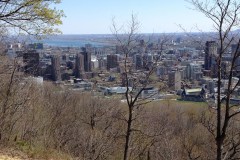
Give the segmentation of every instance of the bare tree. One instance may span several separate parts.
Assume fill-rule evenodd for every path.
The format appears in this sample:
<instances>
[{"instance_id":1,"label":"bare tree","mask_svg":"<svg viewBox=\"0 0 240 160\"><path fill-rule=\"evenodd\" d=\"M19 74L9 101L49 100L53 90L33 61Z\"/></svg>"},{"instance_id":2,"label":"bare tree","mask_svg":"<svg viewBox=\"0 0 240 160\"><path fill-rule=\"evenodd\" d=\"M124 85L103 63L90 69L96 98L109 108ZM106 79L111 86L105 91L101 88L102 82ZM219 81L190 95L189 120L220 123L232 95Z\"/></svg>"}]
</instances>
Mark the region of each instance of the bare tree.
<instances>
[{"instance_id":1,"label":"bare tree","mask_svg":"<svg viewBox=\"0 0 240 160\"><path fill-rule=\"evenodd\" d=\"M117 148L116 142L116 138L121 129L117 127L116 123L119 123L112 116L118 112L116 101L111 102L107 99L102 99L99 97L93 97L89 98L89 94L85 94L86 98L82 100L80 106L81 110L79 115L80 129L79 129L81 133L76 137L77 152L79 152L79 156L83 159L95 160L100 159L109 159L116 150L112 148Z\"/></svg>"},{"instance_id":2,"label":"bare tree","mask_svg":"<svg viewBox=\"0 0 240 160\"><path fill-rule=\"evenodd\" d=\"M1 62L0 71L1 82L0 84L1 88L0 101L0 110L1 108L0 117L0 138L2 142L9 141L12 135L14 127L19 120L23 115L24 110L26 109L26 105L29 100L29 95L32 85L32 84L29 80L25 80L22 75L22 74L18 72L18 65L19 65L17 60L9 60L8 61L6 57L1 56L2 64ZM24 95L26 96L22 96L22 94Z\"/></svg>"},{"instance_id":3,"label":"bare tree","mask_svg":"<svg viewBox=\"0 0 240 160\"><path fill-rule=\"evenodd\" d=\"M215 55L217 66L217 87L216 122L216 127L213 131L215 136L216 146L216 157L218 160L223 159L231 159L236 158L239 151L239 143L238 143L240 136L236 143L236 137L234 143L229 143L230 139L229 138L231 131L230 124L234 121L236 116L240 113L236 108L239 107L231 105L230 100L233 94L236 90L240 82L239 78L237 83L234 83L233 76L239 75L239 71L237 70L240 53L239 50L240 44L239 37L238 33L233 31L234 29L238 29L240 22L239 16L240 10L240 5L239 1L235 0L214 0L210 1L206 0L190 0L189 2L200 12L202 13L213 22L213 26L217 34L217 40L219 47L219 54ZM237 43L235 51L232 54L232 59L229 68L229 72L223 72L224 70L223 66L224 62L223 57L228 51L228 50L233 43ZM227 89L224 96L225 102L223 103L221 92L221 86L223 81L223 77L227 78L228 84Z\"/></svg>"},{"instance_id":4,"label":"bare tree","mask_svg":"<svg viewBox=\"0 0 240 160\"><path fill-rule=\"evenodd\" d=\"M122 55L124 56L124 58L121 68L122 66L122 78L125 83L126 89L125 96L127 103L127 108L128 106L126 117L123 114L122 119L127 123L124 135L125 138L123 159L126 160L130 158L130 152L129 148L131 144L130 144L133 140L132 135L133 137L133 132L139 132L143 135L151 137L151 136L140 131L139 129L135 128L134 122L140 117L141 109L143 105L152 101L150 99L157 93L154 93L142 99L141 100L141 95L146 88L151 84L151 79L154 74L162 53L164 45L168 38L163 39L161 43L159 44L159 48L158 52L154 55L154 59L151 64L145 63L144 69L139 72L136 71L131 60L132 56L137 52L136 49L139 43L144 37L138 31L140 25L135 15L132 15L130 22L125 26L118 27L113 20L113 27L112 31L114 36L115 36L117 45L120 46ZM144 56L145 52L143 52L141 56ZM144 57L143 60L144 62Z\"/></svg>"}]
</instances>

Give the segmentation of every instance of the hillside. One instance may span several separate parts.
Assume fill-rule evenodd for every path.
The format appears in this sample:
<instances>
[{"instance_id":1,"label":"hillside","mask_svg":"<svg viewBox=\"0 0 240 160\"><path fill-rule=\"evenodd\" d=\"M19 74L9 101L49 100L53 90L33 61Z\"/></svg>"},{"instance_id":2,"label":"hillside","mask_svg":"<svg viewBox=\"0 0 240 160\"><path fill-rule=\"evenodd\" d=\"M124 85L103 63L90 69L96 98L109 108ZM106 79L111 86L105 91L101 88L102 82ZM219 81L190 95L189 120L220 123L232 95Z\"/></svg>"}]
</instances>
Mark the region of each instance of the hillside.
<instances>
[{"instance_id":1,"label":"hillside","mask_svg":"<svg viewBox=\"0 0 240 160\"><path fill-rule=\"evenodd\" d=\"M20 151L14 150L16 149L6 148L0 148L0 160L21 160L32 159L30 158L24 153Z\"/></svg>"},{"instance_id":2,"label":"hillside","mask_svg":"<svg viewBox=\"0 0 240 160\"><path fill-rule=\"evenodd\" d=\"M0 146L0 160L61 160L68 160L73 159L68 156L69 155L62 154L58 152L49 150L50 151L44 151L46 152L41 151L37 152L38 151L28 151L24 152L18 149L14 148L1 148Z\"/></svg>"}]
</instances>

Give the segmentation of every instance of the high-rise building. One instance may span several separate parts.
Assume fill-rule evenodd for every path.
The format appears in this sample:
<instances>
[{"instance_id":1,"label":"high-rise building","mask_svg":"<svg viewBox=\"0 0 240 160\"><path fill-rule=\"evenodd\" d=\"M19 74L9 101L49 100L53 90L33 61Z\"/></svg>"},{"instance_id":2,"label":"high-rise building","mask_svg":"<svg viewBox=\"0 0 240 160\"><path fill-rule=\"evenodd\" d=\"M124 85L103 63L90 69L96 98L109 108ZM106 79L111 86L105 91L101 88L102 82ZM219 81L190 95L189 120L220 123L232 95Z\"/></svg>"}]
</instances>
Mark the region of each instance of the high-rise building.
<instances>
[{"instance_id":1,"label":"high-rise building","mask_svg":"<svg viewBox=\"0 0 240 160\"><path fill-rule=\"evenodd\" d=\"M38 76L39 59L39 53L38 53L34 50L30 50L23 53L24 72L27 74L30 74L36 76Z\"/></svg>"},{"instance_id":2,"label":"high-rise building","mask_svg":"<svg viewBox=\"0 0 240 160\"><path fill-rule=\"evenodd\" d=\"M75 73L74 74L76 78L82 78L82 77L84 70L84 56L82 54L78 54L76 55L75 66Z\"/></svg>"},{"instance_id":3,"label":"high-rise building","mask_svg":"<svg viewBox=\"0 0 240 160\"><path fill-rule=\"evenodd\" d=\"M52 67L52 77L53 81L60 81L61 79L60 63L60 56L58 55L52 55L51 59Z\"/></svg>"},{"instance_id":4,"label":"high-rise building","mask_svg":"<svg viewBox=\"0 0 240 160\"><path fill-rule=\"evenodd\" d=\"M107 60L101 57L101 58L98 59L98 63L99 61L98 65L99 63L99 69L101 70L106 69Z\"/></svg>"},{"instance_id":5,"label":"high-rise building","mask_svg":"<svg viewBox=\"0 0 240 160\"><path fill-rule=\"evenodd\" d=\"M91 53L89 52L87 52L86 48L83 47L82 50L81 54L84 56L84 71L87 72L91 72L92 71L92 67L90 66L92 66L91 61Z\"/></svg>"},{"instance_id":6,"label":"high-rise building","mask_svg":"<svg viewBox=\"0 0 240 160\"><path fill-rule=\"evenodd\" d=\"M231 47L231 51L232 55L231 53L232 57L231 58L233 59L235 54L236 57L235 64L234 64L235 66L234 70L238 73L240 72L240 57L238 56L240 51L240 45L238 48L238 44L233 44Z\"/></svg>"},{"instance_id":7,"label":"high-rise building","mask_svg":"<svg viewBox=\"0 0 240 160\"><path fill-rule=\"evenodd\" d=\"M143 67L143 56L140 54L136 54L135 57L135 66L136 70L141 70Z\"/></svg>"},{"instance_id":8,"label":"high-rise building","mask_svg":"<svg viewBox=\"0 0 240 160\"><path fill-rule=\"evenodd\" d=\"M110 55L107 55L107 70L111 70L109 69L114 68L118 67L118 56L114 54Z\"/></svg>"},{"instance_id":9,"label":"high-rise building","mask_svg":"<svg viewBox=\"0 0 240 160\"><path fill-rule=\"evenodd\" d=\"M143 68L147 69L148 70L151 68L154 61L153 55L149 54L144 54L143 57Z\"/></svg>"},{"instance_id":10,"label":"high-rise building","mask_svg":"<svg viewBox=\"0 0 240 160\"><path fill-rule=\"evenodd\" d=\"M240 46L238 49L238 44L232 44L231 47L231 54L233 59L235 52L236 54L237 48L239 53L240 51Z\"/></svg>"},{"instance_id":11,"label":"high-rise building","mask_svg":"<svg viewBox=\"0 0 240 160\"><path fill-rule=\"evenodd\" d=\"M200 64L193 63L189 63L186 67L186 77L188 80L192 80L193 81L198 80L203 76L202 73L202 65Z\"/></svg>"},{"instance_id":12,"label":"high-rise building","mask_svg":"<svg viewBox=\"0 0 240 160\"><path fill-rule=\"evenodd\" d=\"M168 75L168 84L169 88L176 91L176 90L180 90L181 88L181 73L178 71L171 71Z\"/></svg>"},{"instance_id":13,"label":"high-rise building","mask_svg":"<svg viewBox=\"0 0 240 160\"><path fill-rule=\"evenodd\" d=\"M205 56L205 60L204 69L207 70L211 70L211 68L215 60L215 56L216 56L218 51L217 42L215 41L207 41L206 43Z\"/></svg>"}]
</instances>

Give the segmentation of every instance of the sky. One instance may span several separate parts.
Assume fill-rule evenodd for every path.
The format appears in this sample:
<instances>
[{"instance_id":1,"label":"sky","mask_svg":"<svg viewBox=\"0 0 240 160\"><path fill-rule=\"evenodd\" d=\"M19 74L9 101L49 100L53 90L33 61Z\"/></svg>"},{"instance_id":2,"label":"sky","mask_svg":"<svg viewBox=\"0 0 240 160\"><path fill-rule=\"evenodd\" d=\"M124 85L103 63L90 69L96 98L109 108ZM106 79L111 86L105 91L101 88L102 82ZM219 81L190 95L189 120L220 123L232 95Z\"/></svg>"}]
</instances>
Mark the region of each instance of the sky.
<instances>
[{"instance_id":1,"label":"sky","mask_svg":"<svg viewBox=\"0 0 240 160\"><path fill-rule=\"evenodd\" d=\"M193 6L184 0L62 0L61 4L57 5L57 8L63 10L66 16L63 20L63 24L59 27L63 34L111 34L112 20L114 17L116 24L120 26L127 23L131 18L132 14L136 15L137 19L140 25L139 33L169 33L184 32L184 30L191 32L200 31L212 31L212 25L210 21L202 14L195 10L193 10Z\"/></svg>"}]
</instances>

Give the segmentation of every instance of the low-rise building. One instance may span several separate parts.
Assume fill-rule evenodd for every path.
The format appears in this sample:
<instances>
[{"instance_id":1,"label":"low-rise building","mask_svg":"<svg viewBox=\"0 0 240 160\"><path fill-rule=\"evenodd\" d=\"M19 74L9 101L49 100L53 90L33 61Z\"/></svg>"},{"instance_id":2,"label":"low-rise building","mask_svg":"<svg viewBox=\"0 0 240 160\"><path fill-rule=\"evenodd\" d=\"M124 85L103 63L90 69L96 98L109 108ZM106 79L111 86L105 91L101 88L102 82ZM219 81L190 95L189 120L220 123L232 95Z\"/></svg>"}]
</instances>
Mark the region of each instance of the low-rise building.
<instances>
[{"instance_id":1,"label":"low-rise building","mask_svg":"<svg viewBox=\"0 0 240 160\"><path fill-rule=\"evenodd\" d=\"M206 93L204 89L202 88L195 88L193 89L184 89L181 95L181 100L188 101L202 102L205 101L206 95Z\"/></svg>"}]
</instances>

